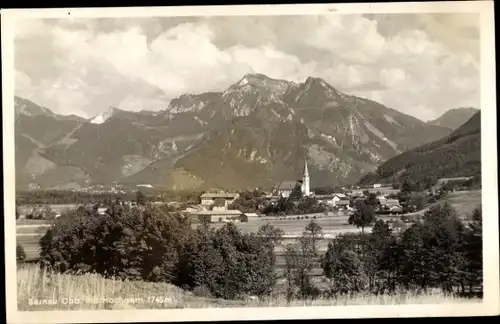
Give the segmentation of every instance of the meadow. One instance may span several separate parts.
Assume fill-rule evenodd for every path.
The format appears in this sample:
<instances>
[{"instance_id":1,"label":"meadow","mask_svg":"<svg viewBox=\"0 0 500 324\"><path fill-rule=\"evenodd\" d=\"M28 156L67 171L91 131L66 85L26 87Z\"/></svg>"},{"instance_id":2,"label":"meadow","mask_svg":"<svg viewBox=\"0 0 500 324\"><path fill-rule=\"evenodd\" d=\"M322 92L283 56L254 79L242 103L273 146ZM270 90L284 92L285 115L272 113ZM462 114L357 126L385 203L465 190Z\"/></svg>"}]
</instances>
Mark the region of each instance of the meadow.
<instances>
[{"instance_id":1,"label":"meadow","mask_svg":"<svg viewBox=\"0 0 500 324\"><path fill-rule=\"evenodd\" d=\"M327 306L425 304L478 303L481 299L472 299L460 298L437 292L431 292L424 294L408 293L398 293L391 295L381 295L377 296L365 294L348 295L335 298L323 298L312 300L294 300L288 303L281 287L277 286L274 292L267 299L257 300L225 300L200 296L170 284L106 279L96 274L71 275L55 273L41 269L35 265L25 265L18 266L17 275L18 307L19 311L66 310L91 309L95 310L118 309L160 309L183 308L232 307L272 307L295 306Z\"/></svg>"},{"instance_id":2,"label":"meadow","mask_svg":"<svg viewBox=\"0 0 500 324\"><path fill-rule=\"evenodd\" d=\"M454 208L457 213L458 217L465 220L471 215L475 208L480 207L482 203L482 190L471 190L469 191L461 191L451 192L447 194L439 200L420 211L413 213L405 214L409 216L423 215L431 206L435 206L442 205L446 203L450 204Z\"/></svg>"}]
</instances>

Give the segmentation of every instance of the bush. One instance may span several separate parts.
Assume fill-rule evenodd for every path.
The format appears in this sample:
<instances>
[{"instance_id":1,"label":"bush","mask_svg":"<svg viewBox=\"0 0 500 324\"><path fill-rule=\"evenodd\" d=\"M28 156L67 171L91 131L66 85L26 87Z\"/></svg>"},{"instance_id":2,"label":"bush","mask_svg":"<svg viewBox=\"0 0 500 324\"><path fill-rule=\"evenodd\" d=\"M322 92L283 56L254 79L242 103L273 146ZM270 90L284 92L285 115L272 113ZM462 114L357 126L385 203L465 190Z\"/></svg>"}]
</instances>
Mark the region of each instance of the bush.
<instances>
[{"instance_id":1,"label":"bush","mask_svg":"<svg viewBox=\"0 0 500 324\"><path fill-rule=\"evenodd\" d=\"M305 219L309 219L309 216L305 216Z\"/></svg>"},{"instance_id":2,"label":"bush","mask_svg":"<svg viewBox=\"0 0 500 324\"><path fill-rule=\"evenodd\" d=\"M194 296L199 297L208 298L212 297L212 295L210 291L207 287L203 285L204 286L196 286L192 291Z\"/></svg>"}]
</instances>

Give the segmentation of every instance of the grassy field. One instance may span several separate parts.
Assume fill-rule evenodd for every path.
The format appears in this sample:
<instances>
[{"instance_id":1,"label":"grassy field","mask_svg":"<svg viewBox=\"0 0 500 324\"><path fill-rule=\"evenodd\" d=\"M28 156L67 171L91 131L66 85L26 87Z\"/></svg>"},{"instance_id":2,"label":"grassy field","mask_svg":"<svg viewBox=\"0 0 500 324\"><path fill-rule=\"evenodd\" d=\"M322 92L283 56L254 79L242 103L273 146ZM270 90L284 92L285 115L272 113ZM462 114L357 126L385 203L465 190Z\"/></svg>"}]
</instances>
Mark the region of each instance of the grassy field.
<instances>
[{"instance_id":1,"label":"grassy field","mask_svg":"<svg viewBox=\"0 0 500 324\"><path fill-rule=\"evenodd\" d=\"M334 306L357 305L432 304L455 303L471 303L480 302L480 299L464 299L437 293L418 295L409 293L405 294L375 296L371 295L356 295L341 297L337 299L298 300L288 303L278 288L268 299L259 301L249 300L230 301L196 296L175 286L164 283L151 283L136 281L128 281L105 279L98 274L70 275L60 274L42 271L34 265L23 265L17 271L18 309L22 311L94 309L157 309L180 308L233 307L268 307L291 306Z\"/></svg>"},{"instance_id":2,"label":"grassy field","mask_svg":"<svg viewBox=\"0 0 500 324\"><path fill-rule=\"evenodd\" d=\"M456 211L459 218L464 219L469 219L475 208L481 206L482 202L482 194L481 190L472 190L470 191L463 191L451 192L426 208L418 212L412 213L407 214L407 216L423 215L426 210L433 206L441 205L445 203L449 203Z\"/></svg>"}]
</instances>

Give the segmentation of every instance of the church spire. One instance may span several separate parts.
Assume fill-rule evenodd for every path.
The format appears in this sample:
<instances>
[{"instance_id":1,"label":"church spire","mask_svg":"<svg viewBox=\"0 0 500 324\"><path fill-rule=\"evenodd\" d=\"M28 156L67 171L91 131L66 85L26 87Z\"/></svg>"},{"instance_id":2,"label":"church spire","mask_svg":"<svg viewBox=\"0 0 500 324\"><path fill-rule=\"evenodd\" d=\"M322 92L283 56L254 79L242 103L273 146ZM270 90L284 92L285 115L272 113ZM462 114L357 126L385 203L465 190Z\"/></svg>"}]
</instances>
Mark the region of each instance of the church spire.
<instances>
[{"instance_id":1,"label":"church spire","mask_svg":"<svg viewBox=\"0 0 500 324\"><path fill-rule=\"evenodd\" d=\"M302 185L302 191L303 195L308 196L310 195L310 181L308 169L307 161L305 158L304 163L305 161L304 167L304 171Z\"/></svg>"}]
</instances>

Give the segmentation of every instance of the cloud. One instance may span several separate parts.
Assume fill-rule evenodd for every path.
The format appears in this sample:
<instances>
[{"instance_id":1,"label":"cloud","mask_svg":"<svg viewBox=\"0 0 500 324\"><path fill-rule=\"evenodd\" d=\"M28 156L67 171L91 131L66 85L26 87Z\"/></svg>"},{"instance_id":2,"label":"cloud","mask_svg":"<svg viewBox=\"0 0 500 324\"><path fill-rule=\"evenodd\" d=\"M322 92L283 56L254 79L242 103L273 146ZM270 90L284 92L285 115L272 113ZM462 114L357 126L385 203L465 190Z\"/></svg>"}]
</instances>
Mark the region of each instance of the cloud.
<instances>
[{"instance_id":1,"label":"cloud","mask_svg":"<svg viewBox=\"0 0 500 324\"><path fill-rule=\"evenodd\" d=\"M208 91L222 91L247 73L262 73L272 77L302 82L309 76L321 77L342 91L378 101L390 107L423 119L433 119L448 109L466 105L479 107L479 76L477 20L467 16L415 14L402 15L336 15L320 16L204 17L32 20L16 30L15 50L16 60L16 92L52 109L59 113L92 116L114 105L128 110L163 109L171 99L185 93L198 93Z\"/></svg>"}]
</instances>

